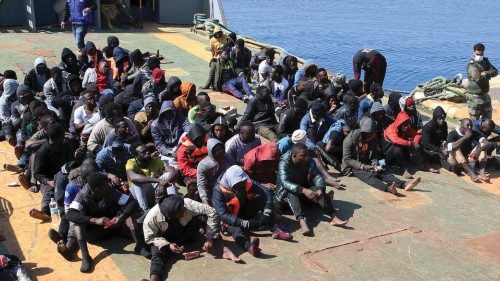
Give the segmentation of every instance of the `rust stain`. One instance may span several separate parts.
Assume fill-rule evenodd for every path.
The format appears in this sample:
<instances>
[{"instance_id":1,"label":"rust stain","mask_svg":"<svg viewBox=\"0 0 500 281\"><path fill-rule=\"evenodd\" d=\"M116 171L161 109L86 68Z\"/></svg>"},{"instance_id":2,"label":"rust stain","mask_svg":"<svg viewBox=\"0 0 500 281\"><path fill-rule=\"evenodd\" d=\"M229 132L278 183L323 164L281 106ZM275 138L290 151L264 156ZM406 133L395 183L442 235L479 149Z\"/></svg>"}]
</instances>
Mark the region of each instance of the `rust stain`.
<instances>
[{"instance_id":1,"label":"rust stain","mask_svg":"<svg viewBox=\"0 0 500 281\"><path fill-rule=\"evenodd\" d=\"M500 231L496 231L484 236L470 239L461 241L461 244L466 248L474 252L480 256L490 261L500 264L500 247L499 249L500 241Z\"/></svg>"}]
</instances>

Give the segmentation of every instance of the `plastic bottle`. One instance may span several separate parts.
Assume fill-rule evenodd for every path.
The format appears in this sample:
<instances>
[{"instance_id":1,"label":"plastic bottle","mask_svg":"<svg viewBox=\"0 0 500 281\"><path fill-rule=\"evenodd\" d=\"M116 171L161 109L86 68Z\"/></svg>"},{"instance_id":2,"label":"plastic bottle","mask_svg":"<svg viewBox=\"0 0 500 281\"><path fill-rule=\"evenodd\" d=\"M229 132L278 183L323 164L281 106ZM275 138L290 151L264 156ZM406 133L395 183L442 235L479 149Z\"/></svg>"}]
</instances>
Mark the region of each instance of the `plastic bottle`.
<instances>
[{"instance_id":1,"label":"plastic bottle","mask_svg":"<svg viewBox=\"0 0 500 281\"><path fill-rule=\"evenodd\" d=\"M51 215L52 223L55 224L59 224L60 220L60 216L58 207L57 203L54 198L51 198L51 200L49 204L50 211Z\"/></svg>"}]
</instances>

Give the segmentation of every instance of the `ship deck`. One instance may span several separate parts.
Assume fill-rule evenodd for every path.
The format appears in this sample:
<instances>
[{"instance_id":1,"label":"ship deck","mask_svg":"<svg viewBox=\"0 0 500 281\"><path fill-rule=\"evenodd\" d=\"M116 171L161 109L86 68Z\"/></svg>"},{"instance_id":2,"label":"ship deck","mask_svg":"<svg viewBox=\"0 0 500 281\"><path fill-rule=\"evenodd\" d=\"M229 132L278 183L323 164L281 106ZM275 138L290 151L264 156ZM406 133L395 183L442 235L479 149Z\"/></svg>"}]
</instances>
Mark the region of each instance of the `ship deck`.
<instances>
[{"instance_id":1,"label":"ship deck","mask_svg":"<svg viewBox=\"0 0 500 281\"><path fill-rule=\"evenodd\" d=\"M342 178L347 190L335 191L334 205L342 219L349 219L348 228L332 228L321 214L314 214L311 223L314 227L314 237L303 237L297 232L298 224L289 216L279 219L295 235L294 242L272 240L266 232L259 232L263 257L255 258L240 252L230 238L225 238L232 249L241 254L245 264L236 264L207 255L192 261L177 260L171 262L167 277L173 280L346 280L500 280L500 199L499 171L491 172L496 178L492 184L473 184L465 177L458 177L441 169L440 174L416 172L423 180L414 192L402 192L399 197L373 189L354 178ZM8 187L8 183L17 181L16 175L3 170L0 174L0 233L7 239L0 243L0 253L10 253L21 257L33 280L138 280L149 276L149 261L132 253L131 241L118 238L90 246L90 252L96 262L94 272L87 274L79 273L80 262L68 262L56 252L55 245L48 239L47 232L53 224L40 222L28 216L29 209L39 207L42 195L29 192L20 187ZM162 65L168 77L174 75L200 86L205 83L210 55L206 48L207 39L190 32L188 28L150 25L144 30L129 29L119 33L89 33L86 38L103 47L109 34L119 37L121 45L130 50L138 48L151 51L159 50L165 57L166 64ZM62 47L69 46L75 49L71 33L40 32L35 34L23 33L2 34L0 42L0 69L16 69L20 80L31 67L36 56L44 56L51 66L58 64ZM209 93L216 106L235 106L241 114L245 107L243 103L225 94ZM12 148L5 142L0 142L0 163L17 163ZM0 273L0 280L10 280L6 273Z\"/></svg>"}]
</instances>

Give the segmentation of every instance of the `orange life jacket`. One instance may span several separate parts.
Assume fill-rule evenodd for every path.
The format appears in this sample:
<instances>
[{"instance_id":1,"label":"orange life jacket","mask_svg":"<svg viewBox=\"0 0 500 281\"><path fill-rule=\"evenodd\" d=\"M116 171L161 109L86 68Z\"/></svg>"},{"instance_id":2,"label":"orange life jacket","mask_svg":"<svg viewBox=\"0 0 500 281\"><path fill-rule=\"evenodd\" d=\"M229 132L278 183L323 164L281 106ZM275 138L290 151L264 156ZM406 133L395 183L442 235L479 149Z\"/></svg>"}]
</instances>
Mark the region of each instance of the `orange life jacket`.
<instances>
[{"instance_id":1,"label":"orange life jacket","mask_svg":"<svg viewBox=\"0 0 500 281\"><path fill-rule=\"evenodd\" d=\"M225 188L227 187L220 186L221 190L222 191L224 195L226 200L226 204L230 213L235 216L237 216L239 212L240 207L240 203L239 200L236 195L230 188ZM255 194L252 193L251 190L253 186L253 182L249 179L246 180L245 187L248 201L249 200L251 200L255 198Z\"/></svg>"}]
</instances>

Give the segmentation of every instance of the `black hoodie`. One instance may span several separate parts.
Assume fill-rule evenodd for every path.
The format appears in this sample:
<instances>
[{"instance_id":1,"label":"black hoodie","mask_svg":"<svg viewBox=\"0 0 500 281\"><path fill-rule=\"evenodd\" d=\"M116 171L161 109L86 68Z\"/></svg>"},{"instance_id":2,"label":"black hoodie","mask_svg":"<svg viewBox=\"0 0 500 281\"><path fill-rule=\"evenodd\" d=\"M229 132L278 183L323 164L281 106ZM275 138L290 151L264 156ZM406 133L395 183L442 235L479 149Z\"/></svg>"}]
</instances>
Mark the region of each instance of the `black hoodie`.
<instances>
[{"instance_id":1,"label":"black hoodie","mask_svg":"<svg viewBox=\"0 0 500 281\"><path fill-rule=\"evenodd\" d=\"M443 142L447 141L448 131L446 120L442 126L438 126L437 119L440 115L446 118L446 114L442 107L439 106L434 109L433 114L433 118L427 122L424 126L422 130L421 146L425 149L435 152L441 152L441 147Z\"/></svg>"},{"instance_id":2,"label":"black hoodie","mask_svg":"<svg viewBox=\"0 0 500 281\"><path fill-rule=\"evenodd\" d=\"M68 48L64 48L62 51L61 56L61 61L59 65L59 68L64 72L66 72L74 75L79 76L80 67L78 65L77 58L75 54ZM74 65L68 65L67 61L69 57L73 57L75 62Z\"/></svg>"}]
</instances>

